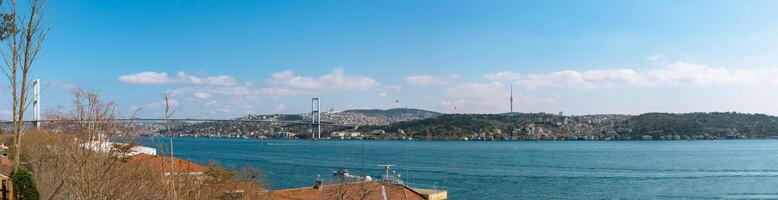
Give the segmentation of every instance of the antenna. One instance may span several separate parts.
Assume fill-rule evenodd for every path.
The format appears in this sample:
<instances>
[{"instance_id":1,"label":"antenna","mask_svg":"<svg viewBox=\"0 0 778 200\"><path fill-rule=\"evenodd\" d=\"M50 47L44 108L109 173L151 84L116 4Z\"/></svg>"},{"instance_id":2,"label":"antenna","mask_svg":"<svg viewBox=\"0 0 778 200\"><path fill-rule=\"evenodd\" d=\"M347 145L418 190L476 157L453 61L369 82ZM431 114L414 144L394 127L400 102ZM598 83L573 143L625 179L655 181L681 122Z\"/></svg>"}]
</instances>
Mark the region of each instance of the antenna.
<instances>
[{"instance_id":1,"label":"antenna","mask_svg":"<svg viewBox=\"0 0 778 200\"><path fill-rule=\"evenodd\" d=\"M397 165L389 164L381 164L383 165L378 165L376 166L383 167L385 171L385 175L382 176L382 181L389 183L402 185L406 184L400 179L400 175L398 174L394 171L390 174L390 168L395 166Z\"/></svg>"},{"instance_id":2,"label":"antenna","mask_svg":"<svg viewBox=\"0 0 778 200\"><path fill-rule=\"evenodd\" d=\"M389 177L389 172L390 168L395 166L397 165L389 164L380 164L382 165L378 165L376 166L383 167L385 171L385 176L388 177Z\"/></svg>"},{"instance_id":3,"label":"antenna","mask_svg":"<svg viewBox=\"0 0 778 200\"><path fill-rule=\"evenodd\" d=\"M514 101L513 96L513 83L511 80L510 85L510 113L513 113L513 99Z\"/></svg>"}]
</instances>

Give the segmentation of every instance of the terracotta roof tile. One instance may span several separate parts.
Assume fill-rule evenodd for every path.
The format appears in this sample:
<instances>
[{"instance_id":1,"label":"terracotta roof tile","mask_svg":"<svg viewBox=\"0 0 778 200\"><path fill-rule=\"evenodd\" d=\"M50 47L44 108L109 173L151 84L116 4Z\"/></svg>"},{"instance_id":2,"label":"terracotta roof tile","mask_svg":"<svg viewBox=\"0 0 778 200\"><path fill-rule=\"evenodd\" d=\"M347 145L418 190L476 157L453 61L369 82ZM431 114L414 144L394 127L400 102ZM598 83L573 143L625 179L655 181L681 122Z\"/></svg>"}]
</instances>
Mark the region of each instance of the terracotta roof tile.
<instances>
[{"instance_id":1,"label":"terracotta roof tile","mask_svg":"<svg viewBox=\"0 0 778 200\"><path fill-rule=\"evenodd\" d=\"M364 181L360 182L326 185L320 190L311 187L280 190L272 191L271 194L273 200L315 200L338 199L344 199L341 198L357 200L363 199L368 200L383 200L385 190L387 199L392 200L422 200L426 199L422 195L403 185L384 184L374 181Z\"/></svg>"},{"instance_id":2,"label":"terracotta roof tile","mask_svg":"<svg viewBox=\"0 0 778 200\"><path fill-rule=\"evenodd\" d=\"M7 177L9 177L13 169L14 165L14 161L4 156L0 156L0 175Z\"/></svg>"},{"instance_id":3,"label":"terracotta roof tile","mask_svg":"<svg viewBox=\"0 0 778 200\"><path fill-rule=\"evenodd\" d=\"M137 154L139 155L132 156L130 160L137 162L146 162L153 166L159 167L161 166L164 172L167 173L171 172L170 161L170 157L162 156L158 156L146 154ZM177 173L191 173L204 172L209 168L183 159L174 158L173 164L174 164L176 174Z\"/></svg>"}]
</instances>

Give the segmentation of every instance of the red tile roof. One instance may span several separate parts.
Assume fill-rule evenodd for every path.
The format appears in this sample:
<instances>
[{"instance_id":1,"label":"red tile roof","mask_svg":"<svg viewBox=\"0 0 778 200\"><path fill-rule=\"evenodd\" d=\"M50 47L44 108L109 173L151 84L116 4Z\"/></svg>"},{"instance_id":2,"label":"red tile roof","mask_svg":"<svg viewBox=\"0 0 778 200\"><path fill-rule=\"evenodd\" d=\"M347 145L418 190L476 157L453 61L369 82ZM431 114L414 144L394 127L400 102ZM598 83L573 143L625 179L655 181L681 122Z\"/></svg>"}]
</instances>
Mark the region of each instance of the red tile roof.
<instances>
[{"instance_id":1,"label":"red tile roof","mask_svg":"<svg viewBox=\"0 0 778 200\"><path fill-rule=\"evenodd\" d=\"M137 154L139 155L132 156L130 160L137 162L145 162L153 166L162 168L163 172L167 173L171 172L171 166L170 157L164 156L158 156L146 154ZM186 160L174 158L173 165L174 163L175 173L193 173L204 172L209 168Z\"/></svg>"},{"instance_id":2,"label":"red tile roof","mask_svg":"<svg viewBox=\"0 0 778 200\"><path fill-rule=\"evenodd\" d=\"M14 165L14 161L5 156L0 156L0 175L7 177L9 177L13 169Z\"/></svg>"},{"instance_id":3,"label":"red tile roof","mask_svg":"<svg viewBox=\"0 0 778 200\"><path fill-rule=\"evenodd\" d=\"M424 200L425 198L420 194L405 186L392 184L384 184L374 181L363 181L359 182L324 185L321 190L311 187L280 190L272 191L270 196L275 200L320 200L333 199L374 200L384 200L384 194L386 194L386 199L393 200Z\"/></svg>"},{"instance_id":4,"label":"red tile roof","mask_svg":"<svg viewBox=\"0 0 778 200\"><path fill-rule=\"evenodd\" d=\"M211 189L215 191L226 192L238 192L249 191L262 190L262 188L256 185L251 183L240 182L238 183L232 183L212 184L208 185L209 189Z\"/></svg>"},{"instance_id":5,"label":"red tile roof","mask_svg":"<svg viewBox=\"0 0 778 200\"><path fill-rule=\"evenodd\" d=\"M216 196L205 197L211 199L217 197L226 197L223 195L230 194L235 194L232 199L268 199L264 198L269 192L255 184L251 183L241 182L236 183L211 184L205 185L205 190L216 193Z\"/></svg>"}]
</instances>

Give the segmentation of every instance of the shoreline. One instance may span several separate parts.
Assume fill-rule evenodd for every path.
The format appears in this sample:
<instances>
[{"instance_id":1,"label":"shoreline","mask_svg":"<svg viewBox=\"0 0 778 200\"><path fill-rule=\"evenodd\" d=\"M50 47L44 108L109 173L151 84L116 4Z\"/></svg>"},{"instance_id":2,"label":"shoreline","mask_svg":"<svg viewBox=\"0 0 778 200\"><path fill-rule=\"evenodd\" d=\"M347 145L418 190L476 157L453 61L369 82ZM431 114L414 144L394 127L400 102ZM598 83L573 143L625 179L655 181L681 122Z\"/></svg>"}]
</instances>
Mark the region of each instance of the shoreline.
<instances>
[{"instance_id":1,"label":"shoreline","mask_svg":"<svg viewBox=\"0 0 778 200\"><path fill-rule=\"evenodd\" d=\"M778 138L744 138L742 139L738 138L736 139L697 139L693 140L657 139L648 140L638 139L622 139L618 140L614 139L608 140L573 140L559 139L555 140L551 139L531 140L460 140L438 139L426 140L428 139L415 139L411 140L405 139L364 139L364 141L419 141L442 142L452 142L456 141L465 142L597 142L620 141L643 141L647 142L656 141L685 141L689 142L698 141L742 141L765 140L778 140ZM363 141L363 139L320 139L316 140L303 138L301 139L273 138L262 138L240 137L207 137L179 136L175 136L172 138L197 138L220 139L241 139L246 140L269 141ZM168 136L162 136L142 135L141 138L168 138Z\"/></svg>"}]
</instances>

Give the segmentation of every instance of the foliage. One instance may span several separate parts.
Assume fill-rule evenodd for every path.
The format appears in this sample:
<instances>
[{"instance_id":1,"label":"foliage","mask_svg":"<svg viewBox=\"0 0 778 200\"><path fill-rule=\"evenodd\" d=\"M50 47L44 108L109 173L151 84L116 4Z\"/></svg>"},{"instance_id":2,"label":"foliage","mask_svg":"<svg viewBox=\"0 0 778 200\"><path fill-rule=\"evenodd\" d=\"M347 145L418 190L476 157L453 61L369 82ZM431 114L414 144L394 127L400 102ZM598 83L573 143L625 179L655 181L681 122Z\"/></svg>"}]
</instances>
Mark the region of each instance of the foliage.
<instances>
[{"instance_id":1,"label":"foliage","mask_svg":"<svg viewBox=\"0 0 778 200\"><path fill-rule=\"evenodd\" d=\"M402 130L408 135L414 135L418 138L425 139L460 139L464 137L470 137L474 134L485 133L491 133L496 139L505 136L510 136L512 132L516 135L528 135L536 127L541 127L550 133L554 133L561 134L570 131L565 129L565 117L544 113L514 113L510 114L446 114L438 117L397 123L385 126L369 126L362 128L366 130L377 129L381 129L387 132L398 132Z\"/></svg>"},{"instance_id":2,"label":"foliage","mask_svg":"<svg viewBox=\"0 0 778 200\"><path fill-rule=\"evenodd\" d=\"M365 131L380 129L398 136L412 136L418 139L460 139L464 137L472 138L477 135L484 133L492 139L500 139L505 137L514 136L525 139L548 139L553 137L560 138L571 136L581 137L591 135L601 138L607 137L636 139L641 135L664 136L678 135L682 136L733 137L760 138L778 136L778 117L761 114L749 114L729 112L715 112L711 113L687 113L683 114L663 113L648 113L634 116L620 115L597 115L563 116L541 113L482 114L447 114L432 118L402 122L381 126L364 126L359 129ZM399 134L401 129L404 135Z\"/></svg>"},{"instance_id":3,"label":"foliage","mask_svg":"<svg viewBox=\"0 0 778 200\"><path fill-rule=\"evenodd\" d=\"M624 123L625 127L632 129L635 134L646 135L665 135L669 134L688 135L699 135L706 134L721 137L736 135L745 135L759 137L775 136L778 132L778 117L770 116L762 114L748 114L729 112L715 112L711 113L688 113L682 114L660 113L649 113L636 116L629 119Z\"/></svg>"},{"instance_id":4,"label":"foliage","mask_svg":"<svg viewBox=\"0 0 778 200\"><path fill-rule=\"evenodd\" d=\"M20 167L11 174L10 178L13 184L14 191L16 196L16 199L21 200L36 200L40 199L39 194L32 176L28 171Z\"/></svg>"}]
</instances>

